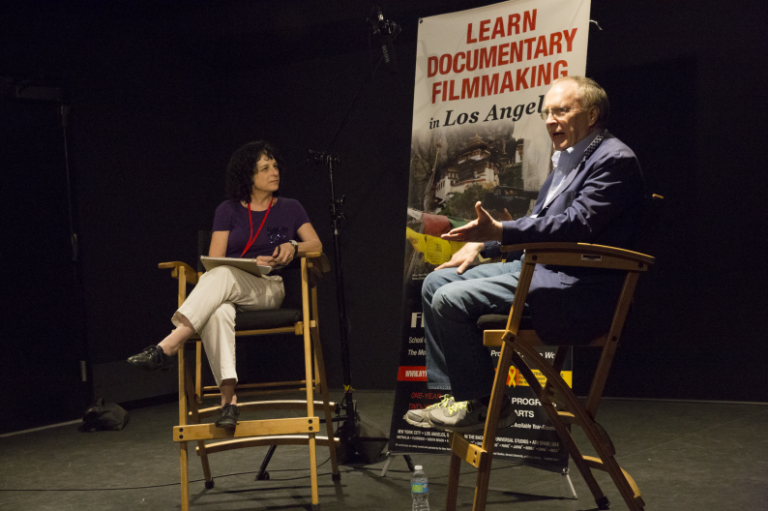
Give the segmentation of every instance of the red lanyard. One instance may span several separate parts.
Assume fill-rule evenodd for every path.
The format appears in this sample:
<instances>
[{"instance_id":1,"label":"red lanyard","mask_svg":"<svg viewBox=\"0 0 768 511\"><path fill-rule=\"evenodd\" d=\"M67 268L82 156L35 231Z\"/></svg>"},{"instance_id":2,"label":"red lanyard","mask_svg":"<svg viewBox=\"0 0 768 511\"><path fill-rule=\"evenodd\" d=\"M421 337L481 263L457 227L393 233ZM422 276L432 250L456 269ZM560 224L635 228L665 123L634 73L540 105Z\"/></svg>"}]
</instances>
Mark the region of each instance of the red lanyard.
<instances>
[{"instance_id":1,"label":"red lanyard","mask_svg":"<svg viewBox=\"0 0 768 511\"><path fill-rule=\"evenodd\" d=\"M265 215L257 231L255 236L253 236L253 224L251 214L251 207L249 201L248 207L250 227L250 237L248 242L241 256L242 257L244 256L254 242L258 237L267 218L271 209L273 203L274 197L271 200Z\"/></svg>"}]
</instances>

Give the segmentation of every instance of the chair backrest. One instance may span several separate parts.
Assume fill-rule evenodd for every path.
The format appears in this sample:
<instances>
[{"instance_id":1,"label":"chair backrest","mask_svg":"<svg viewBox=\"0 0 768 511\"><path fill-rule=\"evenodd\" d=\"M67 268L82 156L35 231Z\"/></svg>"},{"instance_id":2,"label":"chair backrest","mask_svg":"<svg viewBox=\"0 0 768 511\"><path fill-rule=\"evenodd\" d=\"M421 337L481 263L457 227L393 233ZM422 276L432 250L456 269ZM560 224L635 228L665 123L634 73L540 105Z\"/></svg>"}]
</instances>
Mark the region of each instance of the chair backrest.
<instances>
[{"instance_id":1,"label":"chair backrest","mask_svg":"<svg viewBox=\"0 0 768 511\"><path fill-rule=\"evenodd\" d=\"M204 272L205 270L200 259L201 256L205 256L209 255L209 250L212 237L212 231L200 230L198 233L198 245L197 272Z\"/></svg>"}]
</instances>

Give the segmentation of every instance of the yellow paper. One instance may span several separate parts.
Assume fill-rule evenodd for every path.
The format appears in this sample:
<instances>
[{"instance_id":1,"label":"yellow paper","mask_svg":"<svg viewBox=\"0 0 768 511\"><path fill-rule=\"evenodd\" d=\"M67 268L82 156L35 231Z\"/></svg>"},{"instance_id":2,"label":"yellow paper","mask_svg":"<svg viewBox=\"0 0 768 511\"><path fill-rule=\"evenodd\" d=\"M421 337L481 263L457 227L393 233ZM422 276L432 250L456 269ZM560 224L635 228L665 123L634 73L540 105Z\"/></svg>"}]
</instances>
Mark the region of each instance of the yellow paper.
<instances>
[{"instance_id":1,"label":"yellow paper","mask_svg":"<svg viewBox=\"0 0 768 511\"><path fill-rule=\"evenodd\" d=\"M425 261L436 266L449 261L454 253L463 247L464 243L456 242L450 242L434 236L418 233L409 228L406 228L406 237L416 251L423 254Z\"/></svg>"}]
</instances>

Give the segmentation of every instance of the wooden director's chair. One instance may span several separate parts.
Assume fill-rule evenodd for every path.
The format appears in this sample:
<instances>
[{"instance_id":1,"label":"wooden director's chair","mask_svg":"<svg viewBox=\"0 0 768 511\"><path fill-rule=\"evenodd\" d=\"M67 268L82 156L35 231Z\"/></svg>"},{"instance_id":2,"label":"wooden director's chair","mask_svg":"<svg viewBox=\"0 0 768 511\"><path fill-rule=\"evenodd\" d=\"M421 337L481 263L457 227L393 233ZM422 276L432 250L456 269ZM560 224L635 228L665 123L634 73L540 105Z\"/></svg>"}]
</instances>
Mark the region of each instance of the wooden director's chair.
<instances>
[{"instance_id":1,"label":"wooden director's chair","mask_svg":"<svg viewBox=\"0 0 768 511\"><path fill-rule=\"evenodd\" d=\"M292 334L303 337L305 378L303 380L248 384L238 383L236 390L238 397L305 391L306 399L292 400L238 401L237 406L243 412L250 410L306 410L306 417L263 420L240 420L235 429L218 428L211 422L201 423L201 419L219 414L220 406L200 407L205 398L221 399L218 387L201 386L202 343L198 335L191 337L178 352L179 396L179 425L173 428L173 440L179 443L180 455L182 511L189 510L188 442L195 441L197 445L196 451L201 460L207 489L213 488L214 484L207 455L238 448L261 446L271 446L257 479L269 479L265 469L276 445L308 445L311 477L311 500L314 509L319 503L318 490L316 448L317 444L329 447L334 482L341 479L335 452L340 440L334 437L331 411L335 405L329 399L319 334L316 285L322 274L329 271L330 265L326 256L320 252L298 253L294 264L300 267L301 289L301 310L283 308L274 310L237 312L235 323L236 337L282 334ZM196 284L201 274L183 262L160 263L159 268L172 268L172 276L178 279L178 303L180 307L187 295L187 284ZM326 436L320 438L321 422L315 412L315 405L323 408ZM195 345L194 369L187 359L185 347ZM314 401L314 394L320 394L322 400ZM292 291L287 287L287 295Z\"/></svg>"},{"instance_id":2,"label":"wooden director's chair","mask_svg":"<svg viewBox=\"0 0 768 511\"><path fill-rule=\"evenodd\" d=\"M611 365L632 299L640 272L644 272L654 261L654 257L622 249L581 243L541 243L501 247L504 252L525 251L519 283L509 315L500 317L506 324L505 329L484 329L484 346L501 346L501 348L482 445L474 445L457 432L450 435L451 453L446 510L455 511L461 461L466 462L478 469L473 511L481 511L485 508L498 420L503 400L507 374L513 362L539 399L551 422L594 497L599 509L608 509L609 502L590 470L597 469L607 471L631 511L643 511L644 503L639 490L631 476L620 467L614 458L615 450L607 433L595 420L597 411ZM524 307L536 264L591 267L624 270L626 275L609 332L587 344L577 347L596 347L602 350L586 402L580 401L560 374L570 346L565 343L548 343L558 346L553 364L549 362L535 349L545 345L532 330L521 330L520 326ZM581 426L598 457L581 455L568 426L573 424ZM492 323L500 318L487 316L479 319L479 325ZM546 378L545 386L541 385L534 374L535 369ZM556 407L553 401L558 398Z\"/></svg>"}]
</instances>

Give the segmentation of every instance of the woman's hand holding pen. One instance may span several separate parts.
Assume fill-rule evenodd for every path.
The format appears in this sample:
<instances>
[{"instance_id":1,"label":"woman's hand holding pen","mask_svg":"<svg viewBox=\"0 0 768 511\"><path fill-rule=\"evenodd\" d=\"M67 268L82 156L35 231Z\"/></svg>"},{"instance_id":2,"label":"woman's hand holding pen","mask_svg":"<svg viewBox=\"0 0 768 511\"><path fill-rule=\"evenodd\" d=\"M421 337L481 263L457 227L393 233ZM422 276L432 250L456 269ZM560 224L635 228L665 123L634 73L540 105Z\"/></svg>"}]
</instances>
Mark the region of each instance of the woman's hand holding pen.
<instances>
[{"instance_id":1,"label":"woman's hand holding pen","mask_svg":"<svg viewBox=\"0 0 768 511\"><path fill-rule=\"evenodd\" d=\"M260 265L266 265L274 267L282 267L287 265L294 259L295 249L291 243L284 243L277 246L271 256L257 256L257 263Z\"/></svg>"}]
</instances>

